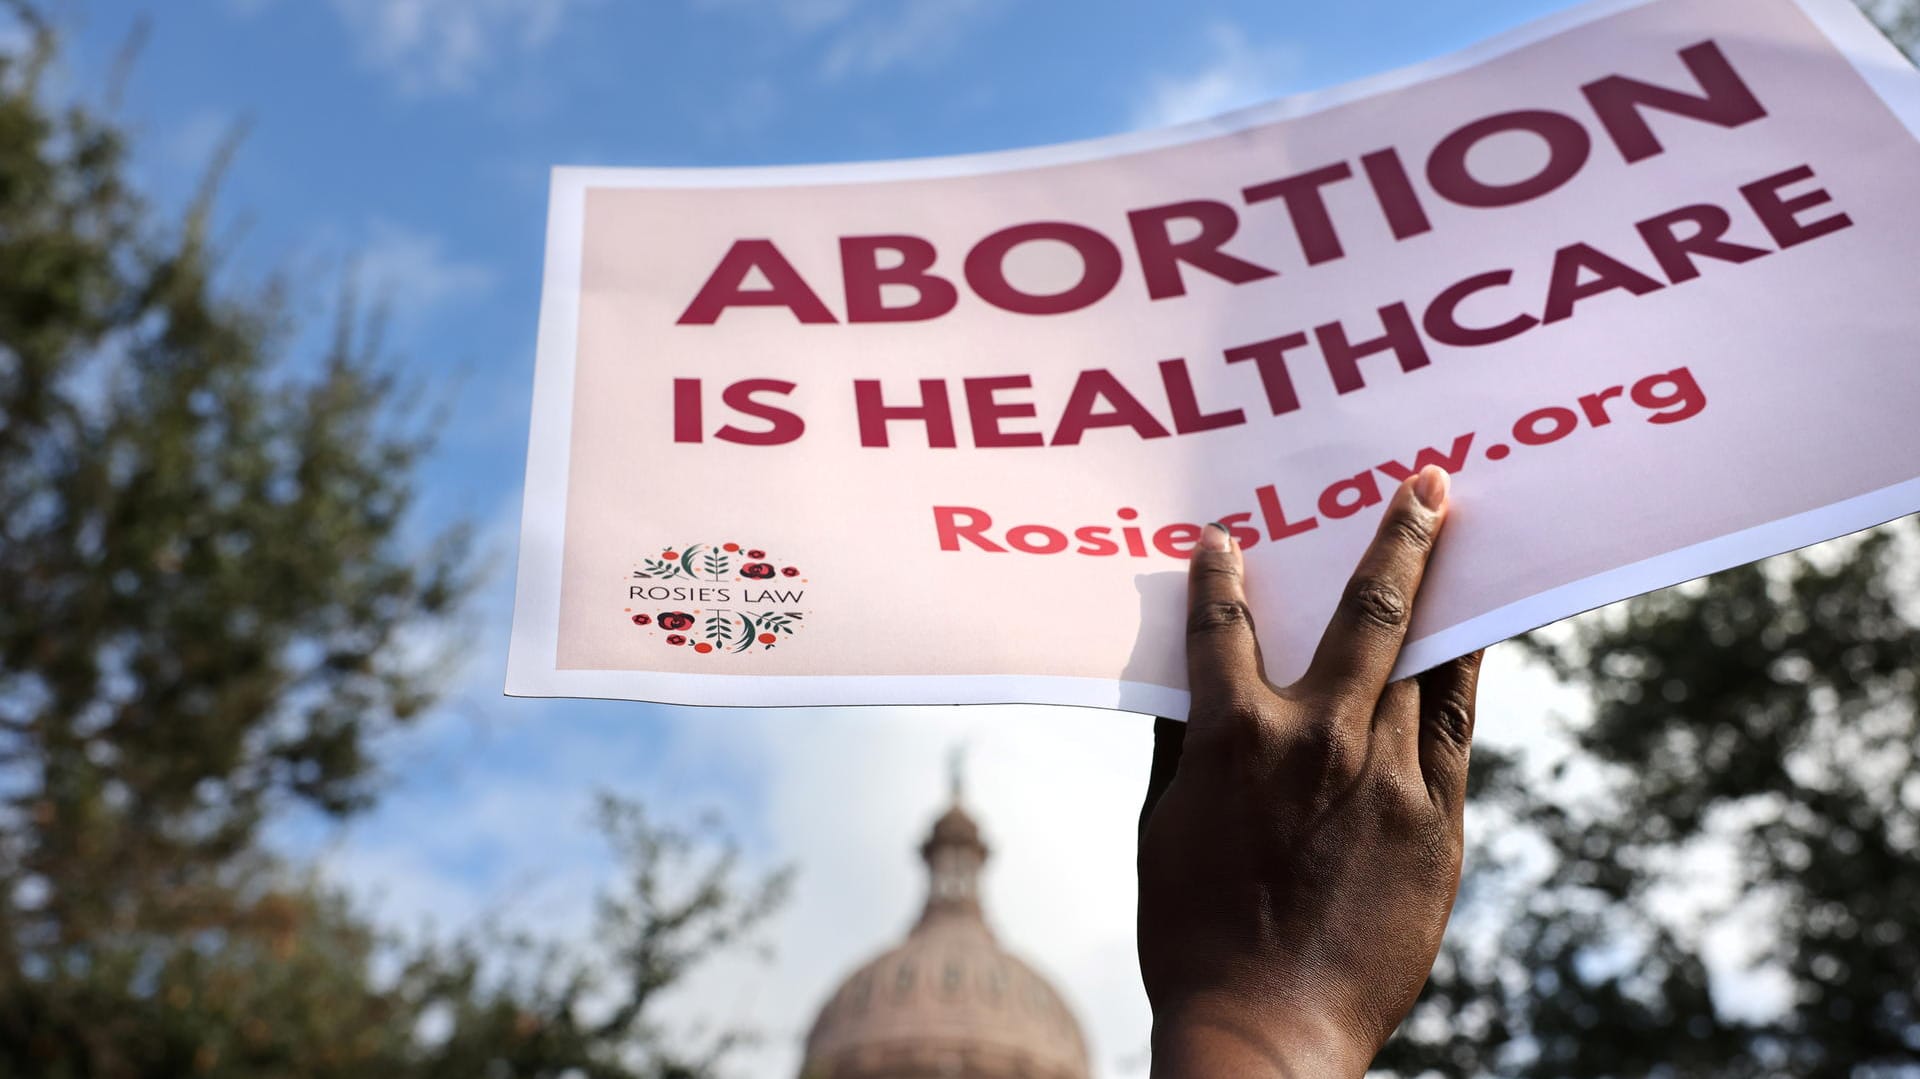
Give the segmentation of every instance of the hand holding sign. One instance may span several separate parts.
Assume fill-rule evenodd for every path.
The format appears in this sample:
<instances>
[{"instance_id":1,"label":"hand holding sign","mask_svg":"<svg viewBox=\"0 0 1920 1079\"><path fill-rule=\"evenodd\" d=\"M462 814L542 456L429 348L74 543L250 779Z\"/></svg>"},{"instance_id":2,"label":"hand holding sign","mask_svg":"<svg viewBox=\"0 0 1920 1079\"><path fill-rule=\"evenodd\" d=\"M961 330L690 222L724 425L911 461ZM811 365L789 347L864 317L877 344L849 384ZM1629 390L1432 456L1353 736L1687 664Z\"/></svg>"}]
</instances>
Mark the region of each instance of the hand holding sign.
<instances>
[{"instance_id":1,"label":"hand holding sign","mask_svg":"<svg viewBox=\"0 0 1920 1079\"><path fill-rule=\"evenodd\" d=\"M1188 660L1194 708L1184 736L1162 732L1141 830L1139 946L1143 977L1153 1006L1155 1071L1171 1075L1260 1075L1280 1064L1299 1075L1359 1075L1411 1008L1432 967L1459 884L1467 769L1480 655L1459 658L1415 679L1390 682L1431 551L1445 516L1447 473L1431 467L1400 486L1305 675L1292 686L1277 690L1265 680L1239 552L1223 529L1210 526L1191 567Z\"/></svg>"}]
</instances>

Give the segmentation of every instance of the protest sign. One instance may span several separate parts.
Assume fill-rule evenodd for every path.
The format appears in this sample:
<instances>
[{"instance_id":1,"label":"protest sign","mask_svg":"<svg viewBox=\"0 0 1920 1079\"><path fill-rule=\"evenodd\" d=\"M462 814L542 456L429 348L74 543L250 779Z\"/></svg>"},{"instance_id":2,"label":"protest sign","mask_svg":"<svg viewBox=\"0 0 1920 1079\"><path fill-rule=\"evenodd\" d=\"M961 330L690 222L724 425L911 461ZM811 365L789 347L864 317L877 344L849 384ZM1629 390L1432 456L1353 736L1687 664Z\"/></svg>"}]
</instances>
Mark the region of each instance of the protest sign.
<instances>
[{"instance_id":1,"label":"protest sign","mask_svg":"<svg viewBox=\"0 0 1920 1079\"><path fill-rule=\"evenodd\" d=\"M1453 509L1399 667L1406 674L1574 612L1920 509L1920 75L1844 0L1656 0L1583 6L1448 60L1174 129L1005 154L859 165L732 170L555 170L508 693L741 705L1043 702L1184 715L1184 562L1207 521L1224 521L1243 545L1270 678L1297 676L1397 481L1428 462L1455 472Z\"/></svg>"}]
</instances>

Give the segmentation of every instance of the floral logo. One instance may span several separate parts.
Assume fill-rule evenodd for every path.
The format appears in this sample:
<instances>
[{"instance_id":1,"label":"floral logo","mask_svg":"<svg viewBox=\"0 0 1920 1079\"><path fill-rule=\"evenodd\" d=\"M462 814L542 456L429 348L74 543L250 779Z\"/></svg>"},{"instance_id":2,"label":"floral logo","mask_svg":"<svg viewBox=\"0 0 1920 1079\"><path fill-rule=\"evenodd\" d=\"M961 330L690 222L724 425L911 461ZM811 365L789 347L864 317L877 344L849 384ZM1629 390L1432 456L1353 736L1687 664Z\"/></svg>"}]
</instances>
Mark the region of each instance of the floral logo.
<instances>
[{"instance_id":1,"label":"floral logo","mask_svg":"<svg viewBox=\"0 0 1920 1079\"><path fill-rule=\"evenodd\" d=\"M668 647L685 648L701 655L769 650L793 637L803 625L807 610L797 609L806 596L801 568L770 556L767 550L730 542L718 544L697 543L663 547L657 557L641 558L629 581L626 614L631 623Z\"/></svg>"}]
</instances>

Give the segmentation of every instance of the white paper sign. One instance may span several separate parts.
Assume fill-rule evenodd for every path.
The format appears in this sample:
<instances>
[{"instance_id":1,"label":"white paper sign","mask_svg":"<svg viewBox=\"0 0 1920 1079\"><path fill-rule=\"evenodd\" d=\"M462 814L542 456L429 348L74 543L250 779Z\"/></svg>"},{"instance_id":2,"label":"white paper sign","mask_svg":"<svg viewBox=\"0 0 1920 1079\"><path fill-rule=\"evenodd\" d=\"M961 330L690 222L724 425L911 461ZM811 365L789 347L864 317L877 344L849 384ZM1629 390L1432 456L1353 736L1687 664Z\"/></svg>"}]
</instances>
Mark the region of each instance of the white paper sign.
<instances>
[{"instance_id":1,"label":"white paper sign","mask_svg":"<svg viewBox=\"0 0 1920 1079\"><path fill-rule=\"evenodd\" d=\"M556 170L508 692L735 705L1044 702L1184 714L1184 574L1202 522L1223 520L1243 543L1270 678L1282 683L1300 672L1397 479L1429 462L1455 472L1455 503L1400 668L1406 674L1579 610L1883 521L1920 507L1920 75L1843 0L1657 0L1585 6L1445 61L1175 129L1007 154L847 166L734 170Z\"/></svg>"}]
</instances>

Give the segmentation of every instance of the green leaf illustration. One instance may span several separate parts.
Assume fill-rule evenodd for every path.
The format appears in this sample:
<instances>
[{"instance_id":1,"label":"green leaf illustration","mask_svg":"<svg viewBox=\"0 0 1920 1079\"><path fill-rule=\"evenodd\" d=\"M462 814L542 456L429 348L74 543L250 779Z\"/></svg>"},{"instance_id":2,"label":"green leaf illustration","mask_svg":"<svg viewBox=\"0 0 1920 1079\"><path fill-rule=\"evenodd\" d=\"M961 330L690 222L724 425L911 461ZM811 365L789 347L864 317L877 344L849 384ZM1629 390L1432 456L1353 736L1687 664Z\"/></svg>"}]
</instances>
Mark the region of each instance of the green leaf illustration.
<instances>
[{"instance_id":1,"label":"green leaf illustration","mask_svg":"<svg viewBox=\"0 0 1920 1079\"><path fill-rule=\"evenodd\" d=\"M761 612L753 616L757 619L761 629L785 635L792 635L794 630L793 623L802 620L801 612Z\"/></svg>"}]
</instances>

